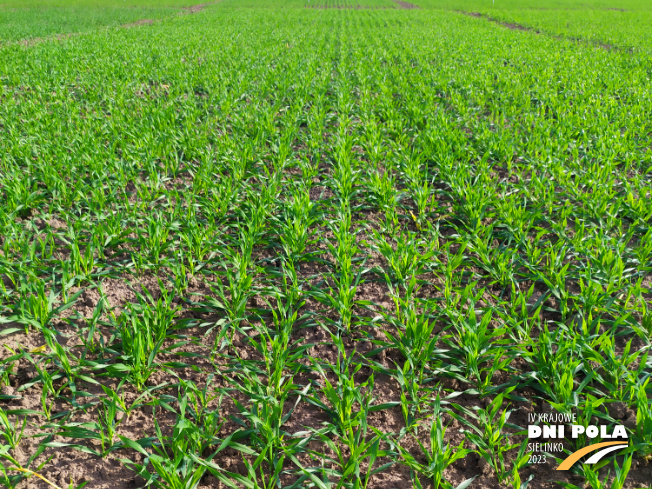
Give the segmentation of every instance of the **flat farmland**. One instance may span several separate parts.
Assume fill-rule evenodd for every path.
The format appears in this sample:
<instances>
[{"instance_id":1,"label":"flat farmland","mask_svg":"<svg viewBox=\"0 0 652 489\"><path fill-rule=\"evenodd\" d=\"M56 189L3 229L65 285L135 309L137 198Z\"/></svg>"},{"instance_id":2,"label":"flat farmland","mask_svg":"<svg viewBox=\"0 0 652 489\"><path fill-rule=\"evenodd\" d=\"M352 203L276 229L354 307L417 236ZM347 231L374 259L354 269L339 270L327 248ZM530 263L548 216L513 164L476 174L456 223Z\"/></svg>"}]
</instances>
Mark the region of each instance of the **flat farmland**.
<instances>
[{"instance_id":1,"label":"flat farmland","mask_svg":"<svg viewBox=\"0 0 652 489\"><path fill-rule=\"evenodd\" d=\"M213 3L10 1L0 6L0 485L10 488L194 488L443 489L652 488L652 361L649 357L652 329L652 11L644 2L475 1L413 0L224 0ZM588 455L566 470L556 470L562 462L587 446L616 439L623 446L590 464ZM567 427L553 439L535 435L546 424Z\"/></svg>"}]
</instances>

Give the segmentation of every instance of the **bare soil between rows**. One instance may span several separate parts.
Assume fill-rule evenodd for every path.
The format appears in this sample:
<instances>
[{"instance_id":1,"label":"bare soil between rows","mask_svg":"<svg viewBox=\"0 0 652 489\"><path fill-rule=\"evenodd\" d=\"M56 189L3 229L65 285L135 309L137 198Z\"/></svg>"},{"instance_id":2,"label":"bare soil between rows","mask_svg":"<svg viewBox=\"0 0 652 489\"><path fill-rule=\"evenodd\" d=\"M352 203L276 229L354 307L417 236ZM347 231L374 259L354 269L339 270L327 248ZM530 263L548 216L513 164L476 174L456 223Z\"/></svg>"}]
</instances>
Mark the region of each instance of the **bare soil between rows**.
<instances>
[{"instance_id":1,"label":"bare soil between rows","mask_svg":"<svg viewBox=\"0 0 652 489\"><path fill-rule=\"evenodd\" d=\"M68 447L49 449L36 460L37 464L53 457L39 473L60 486L67 487L71 480L76 484L88 482L87 488L110 489L131 489L143 487L145 481L119 461L124 458L134 458L134 451L122 449L113 452L103 459ZM193 355L184 360L195 369L178 369L174 375L158 371L149 382L150 387L175 382L179 379L192 380L201 389L210 374L217 374L215 387L227 387L230 374L224 371L225 365L208 362L215 333L205 336L206 327L188 331L203 341L184 346L182 352ZM500 489L508 486L499 483L493 468L474 452L447 468L445 477L455 486L470 478L475 478L471 486L480 489ZM135 299L133 291L145 286L156 299L160 294L157 277L152 275L140 276L126 275L120 279L104 279L102 286L112 307L121 308ZM5 409L40 410L40 390L37 386L18 393L19 386L34 378L35 373L27 363L20 363L9 387L3 388L2 394L20 396L8 402L1 401ZM544 464L534 465L520 472L523 481L533 474L535 478L527 485L531 489L551 489L559 486L559 481L583 486L584 478L568 473L555 471L556 462L550 459ZM324 328L316 325L293 331L293 340L315 345L308 351L311 358L333 363L337 358L337 348ZM120 424L119 434L134 440L155 435L151 406L144 405L134 409L126 422ZM410 489L414 487L409 468L402 463L395 463L370 479L369 489ZM292 433L308 428L318 429L328 418L325 412L302 400L284 428ZM544 412L548 407L531 388L517 389L516 394L532 401L512 402L510 422L522 426L527 424L527 414ZM380 432L396 435L406 426L399 406L372 413L368 423ZM384 329L379 326L355 333L344 340L348 354L364 354L374 349L369 339L384 340ZM378 404L400 401L401 388L396 379L391 376L375 373L374 395ZM47 423L42 416L29 416L30 424L18 452L23 463L35 451L42 439L30 437L44 432L39 427ZM29 334L17 333L2 338L2 344L31 351L44 346L43 337L32 330ZM389 308L392 303L387 286L381 282L369 282L360 290L362 299L369 299L379 306ZM624 489L639 489L652 479L652 466L635 459ZM426 463L418 443L429 446L428 429L424 424L417 436L409 435L401 441L401 446L408 451L421 463ZM241 456L233 450L224 450L214 459L222 468L246 476L246 467ZM246 336L238 334L234 339L230 354L239 359L260 359L260 354L249 342ZM72 310L85 317L90 316L100 296L95 289L87 289ZM446 439L454 447L466 439L461 424L446 413L444 419L447 425ZM225 438L240 426L228 420L229 416L238 414L235 405L228 399L221 405L221 414L226 421L219 436ZM394 368L402 360L397 351L388 348L372 358L386 369ZM487 407L491 398L463 394L451 401L470 409L476 406ZM60 322L57 327L61 334L60 342L72 347L78 340L75 331L68 322ZM301 275L317 280L329 271L322 265L314 263L302 270ZM442 377L433 379L447 391L459 391L465 388L453 379ZM200 489L227 488L219 480L208 474L201 480ZM627 425L636 424L634 411L622 408L615 416ZM94 410L75 412L69 422L86 422L95 418ZM45 489L47 485L35 477L20 484L19 489ZM312 372L298 375L295 380L300 387L320 379ZM157 411L163 430L169 431L174 420L170 413ZM201 279L194 279L189 292L208 294L209 288ZM56 436L52 441L68 443L75 442L97 449L96 443ZM308 302L301 313L323 314L318 305ZM363 367L356 380L362 382L374 372L368 367ZM97 386L84 383L78 388L100 396ZM159 393L177 397L177 388L163 388ZM57 401L55 412L70 409L69 405ZM134 399L139 395L130 387L126 393L127 399ZM423 488L433 488L429 480L420 478ZM180 317L194 317L190 310L180 312ZM108 338L111 332L101 329L97 333ZM514 449L506 458L511 461L516 453ZM114 380L106 379L112 388L116 388ZM513 365L520 371L527 365ZM520 435L514 441L521 442L524 438ZM292 405L297 398L292 398L287 404ZM248 403L243 396L238 402ZM378 461L377 466L391 460ZM300 458L308 465L311 460Z\"/></svg>"}]
</instances>

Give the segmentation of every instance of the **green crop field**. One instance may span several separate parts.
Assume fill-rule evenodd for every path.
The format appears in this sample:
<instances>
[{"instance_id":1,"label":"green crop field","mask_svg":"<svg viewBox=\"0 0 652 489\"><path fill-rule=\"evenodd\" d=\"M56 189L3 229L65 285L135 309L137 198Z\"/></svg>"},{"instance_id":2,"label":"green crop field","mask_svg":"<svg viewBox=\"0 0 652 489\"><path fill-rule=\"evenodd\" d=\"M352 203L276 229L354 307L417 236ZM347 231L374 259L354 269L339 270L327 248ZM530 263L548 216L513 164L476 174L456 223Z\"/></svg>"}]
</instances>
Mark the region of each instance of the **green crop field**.
<instances>
[{"instance_id":1,"label":"green crop field","mask_svg":"<svg viewBox=\"0 0 652 489\"><path fill-rule=\"evenodd\" d=\"M224 0L212 3L172 0L6 0L0 7L0 486L24 489L50 488L449 489L652 488L652 130L652 5L642 0L409 0ZM555 470L574 453L602 442L614 442L594 464L587 455L567 470Z\"/></svg>"}]
</instances>

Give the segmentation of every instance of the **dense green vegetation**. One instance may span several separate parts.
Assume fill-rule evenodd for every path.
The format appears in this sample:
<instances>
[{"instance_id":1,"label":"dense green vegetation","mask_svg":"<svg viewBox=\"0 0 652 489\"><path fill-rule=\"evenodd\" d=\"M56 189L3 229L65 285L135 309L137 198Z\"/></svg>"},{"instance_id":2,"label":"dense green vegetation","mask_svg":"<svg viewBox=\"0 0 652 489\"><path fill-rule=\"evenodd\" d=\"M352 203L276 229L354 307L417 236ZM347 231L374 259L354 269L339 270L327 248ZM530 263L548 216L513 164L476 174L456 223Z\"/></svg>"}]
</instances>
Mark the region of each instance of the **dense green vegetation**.
<instances>
[{"instance_id":1,"label":"dense green vegetation","mask_svg":"<svg viewBox=\"0 0 652 489\"><path fill-rule=\"evenodd\" d=\"M196 5L206 3L200 0L132 0L128 1L106 0L35 0L23 1L8 0L0 4L0 43L7 42L38 40L50 36L82 33L109 27L117 27L144 19L155 20L179 14Z\"/></svg>"},{"instance_id":2,"label":"dense green vegetation","mask_svg":"<svg viewBox=\"0 0 652 489\"><path fill-rule=\"evenodd\" d=\"M535 12L524 2L480 8L478 1L454 7L485 14L472 17L430 0L409 11L385 0L310 3L301 1L226 0L184 16L174 1L164 8L141 2L128 20L124 9L108 9L105 16L69 19L64 8L48 22L10 9L0 13L21 21L0 28L0 131L0 357L0 483L8 487L234 487L400 488L499 487L651 487L652 421L649 348L652 331L652 121L645 16L595 9ZM580 423L624 424L631 447L594 466L578 464L568 474L553 470L567 454L599 439L566 439L563 453L548 453L546 464L531 464L525 434L528 412L576 413ZM620 32L604 19L623 15L641 35ZM83 31L87 34L22 43L21 39ZM156 16L157 21L134 28L119 25ZM491 19L531 26L534 30L512 29ZM593 17L595 29L574 22ZM556 15L568 19L566 28L557 28Z\"/></svg>"},{"instance_id":3,"label":"dense green vegetation","mask_svg":"<svg viewBox=\"0 0 652 489\"><path fill-rule=\"evenodd\" d=\"M542 35L561 37L577 41L587 41L606 48L642 51L648 55L652 52L652 6L647 2L632 0L615 2L608 0L597 0L590 3L572 0L536 2L524 0L499 0L494 2L471 0L448 1L444 0L422 0L415 2L425 8L443 8L458 11L481 13L487 18L531 29Z\"/></svg>"},{"instance_id":4,"label":"dense green vegetation","mask_svg":"<svg viewBox=\"0 0 652 489\"><path fill-rule=\"evenodd\" d=\"M652 12L600 10L592 10L572 12L561 10L553 10L542 12L534 10L502 11L486 11L487 16L506 22L515 22L523 26L534 29L544 35L560 36L567 39L585 41L593 43L608 49L634 50L639 51L649 56L652 52Z\"/></svg>"},{"instance_id":5,"label":"dense green vegetation","mask_svg":"<svg viewBox=\"0 0 652 489\"><path fill-rule=\"evenodd\" d=\"M631 11L650 11L651 7L649 3L643 0L592 0L588 2L584 0L544 0L540 1L534 0L418 0L417 4L429 8L439 8L462 11L495 10L515 11L524 10L536 10L543 12L554 10L564 10L570 14L600 10L618 11L622 10Z\"/></svg>"},{"instance_id":6,"label":"dense green vegetation","mask_svg":"<svg viewBox=\"0 0 652 489\"><path fill-rule=\"evenodd\" d=\"M54 37L91 31L106 27L116 27L143 19L155 19L176 14L177 10L170 8L98 8L90 7L57 8L47 9L39 7L31 8L9 9L0 10L0 40L4 43L22 41L26 44L50 36Z\"/></svg>"},{"instance_id":7,"label":"dense green vegetation","mask_svg":"<svg viewBox=\"0 0 652 489\"><path fill-rule=\"evenodd\" d=\"M202 4L208 4L212 3L199 0L4 0L2 5L3 9L38 8L58 9L59 8L77 8L81 9L96 8L101 8L108 9L110 13L111 9L158 8L182 8Z\"/></svg>"}]
</instances>

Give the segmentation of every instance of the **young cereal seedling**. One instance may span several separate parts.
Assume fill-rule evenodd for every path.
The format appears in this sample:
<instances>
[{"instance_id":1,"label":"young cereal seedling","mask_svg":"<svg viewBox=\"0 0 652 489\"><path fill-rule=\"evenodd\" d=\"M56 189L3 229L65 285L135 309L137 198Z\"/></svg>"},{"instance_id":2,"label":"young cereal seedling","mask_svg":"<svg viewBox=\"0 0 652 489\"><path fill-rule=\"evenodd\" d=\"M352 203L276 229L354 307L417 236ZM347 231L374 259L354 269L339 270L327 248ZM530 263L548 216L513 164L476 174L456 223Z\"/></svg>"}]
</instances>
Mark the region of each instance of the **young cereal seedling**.
<instances>
[{"instance_id":1,"label":"young cereal seedling","mask_svg":"<svg viewBox=\"0 0 652 489\"><path fill-rule=\"evenodd\" d=\"M454 410L451 415L471 430L464 430L467 439L476 446L480 456L495 470L499 484L513 475L507 467L505 457L508 452L519 446L519 444L510 443L509 439L510 435L506 433L505 428L508 427L520 430L517 426L507 423L511 411L505 409L501 410L504 398L515 389L514 385L496 396L485 409L477 408L474 412L456 404L451 404L453 408L467 416L463 416ZM467 417L473 419L475 423L470 422Z\"/></svg>"},{"instance_id":2,"label":"young cereal seedling","mask_svg":"<svg viewBox=\"0 0 652 489\"><path fill-rule=\"evenodd\" d=\"M15 422L11 421L6 411L0 408L0 437L4 438L6 445L12 450L17 447L23 435L27 422L27 417L24 416L21 424L17 418Z\"/></svg>"},{"instance_id":3,"label":"young cereal seedling","mask_svg":"<svg viewBox=\"0 0 652 489\"><path fill-rule=\"evenodd\" d=\"M464 448L464 440L456 447L444 442L445 428L442 421L442 414L440 397L438 393L433 405L433 407L429 440L430 446L424 446L421 441L417 440L421 453L425 459L425 463L421 463L407 450L399 446L398 450L409 468L416 473L413 477L415 487L422 489L421 482L416 474L421 475L431 481L433 489L453 489L452 484L444 479L444 470L458 460L462 459L472 450ZM470 478L459 485L454 489L463 489L471 484L474 478Z\"/></svg>"},{"instance_id":4,"label":"young cereal seedling","mask_svg":"<svg viewBox=\"0 0 652 489\"><path fill-rule=\"evenodd\" d=\"M367 436L369 428L368 423L369 413L395 406L396 402L381 404L373 404L373 375L361 385L355 385L354 376L361 368L362 364L354 364L351 356L346 354L341 339L331 334L334 345L338 346L340 352L336 365L330 365L330 371L336 375L337 382L331 384L320 364L315 363L315 367L322 377L323 391L327 403L322 402L316 395L307 396L306 400L329 414L332 422L323 429L314 432L330 450L335 453L334 457L311 451L314 455L331 461L336 469L322 469L323 475L337 477L339 481L336 487L367 487L372 476L387 466L373 467L377 458L388 455L388 451L380 449L380 444L386 436L376 430L374 436ZM313 482L320 480L312 473L302 467L302 472ZM363 476L361 465L366 459L367 469ZM290 458L301 467L293 454Z\"/></svg>"}]
</instances>

